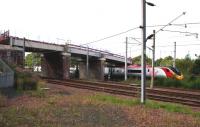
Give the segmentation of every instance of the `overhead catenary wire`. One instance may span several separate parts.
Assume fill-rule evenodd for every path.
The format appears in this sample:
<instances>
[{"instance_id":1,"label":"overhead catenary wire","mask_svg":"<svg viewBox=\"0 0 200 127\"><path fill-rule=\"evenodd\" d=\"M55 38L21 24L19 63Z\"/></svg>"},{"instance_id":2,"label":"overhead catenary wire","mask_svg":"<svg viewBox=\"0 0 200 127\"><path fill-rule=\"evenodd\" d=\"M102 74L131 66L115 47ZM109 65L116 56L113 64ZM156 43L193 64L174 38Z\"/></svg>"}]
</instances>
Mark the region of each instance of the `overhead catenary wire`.
<instances>
[{"instance_id":1,"label":"overhead catenary wire","mask_svg":"<svg viewBox=\"0 0 200 127\"><path fill-rule=\"evenodd\" d=\"M131 29L130 29L116 34L102 38L88 43L82 44L80 45L87 45L101 41L111 38L124 34L139 28L140 27L136 27Z\"/></svg>"},{"instance_id":2,"label":"overhead catenary wire","mask_svg":"<svg viewBox=\"0 0 200 127\"><path fill-rule=\"evenodd\" d=\"M177 46L194 46L194 45L198 46L199 45L200 47L200 44L198 43L194 43L192 44L184 44L176 45ZM157 46L155 47L171 47L175 45L159 45Z\"/></svg>"},{"instance_id":3,"label":"overhead catenary wire","mask_svg":"<svg viewBox=\"0 0 200 127\"><path fill-rule=\"evenodd\" d=\"M183 12L183 13L175 18L167 24L159 29L159 30L154 33L156 34L162 30L166 27L172 24L172 22L176 21L178 19L187 13L185 12Z\"/></svg>"},{"instance_id":4,"label":"overhead catenary wire","mask_svg":"<svg viewBox=\"0 0 200 127\"><path fill-rule=\"evenodd\" d=\"M188 23L184 23L176 24L172 24L172 22L176 20L180 17L185 14L185 12L183 12L184 14L181 14L181 15L177 17L169 23L165 25L150 25L145 27L159 27L163 26L160 30L160 31L164 29L165 27L170 26L177 26L180 25L178 26L185 25L196 25L200 24L200 22L196 22L190 23L192 22ZM116 34L106 37L103 38L98 40L83 44L81 45L85 45L98 42L101 41L114 37L119 36L119 35L127 33L140 27L136 27L131 29L130 29L126 31ZM158 29L157 34L159 31Z\"/></svg>"},{"instance_id":5,"label":"overhead catenary wire","mask_svg":"<svg viewBox=\"0 0 200 127\"><path fill-rule=\"evenodd\" d=\"M198 38L198 33L194 33L186 31L180 31L168 30L163 30L161 31L172 32L181 33L186 34L193 35L197 36L195 37Z\"/></svg>"},{"instance_id":6,"label":"overhead catenary wire","mask_svg":"<svg viewBox=\"0 0 200 127\"><path fill-rule=\"evenodd\" d=\"M140 27L136 27L123 32L109 36L99 39L98 40L83 44L80 45L87 45L98 42L108 39L118 36L122 34L124 34L139 28L141 28L141 25ZM145 27L153 27L164 26L157 31L156 31L155 35L156 34L162 30L166 27L174 24L171 23L178 19L182 16L186 14L186 12L183 12L183 13L175 18L167 24L165 25L161 25L147 26ZM190 24L200 24L199 22L195 23L187 23Z\"/></svg>"},{"instance_id":7,"label":"overhead catenary wire","mask_svg":"<svg viewBox=\"0 0 200 127\"><path fill-rule=\"evenodd\" d=\"M184 26L185 27L186 26L187 28L187 25L199 25L200 23L200 22L191 22L187 23L181 23L177 24L171 23L163 25L149 25L145 27L159 27L164 26L162 27L167 26Z\"/></svg>"},{"instance_id":8,"label":"overhead catenary wire","mask_svg":"<svg viewBox=\"0 0 200 127\"><path fill-rule=\"evenodd\" d=\"M195 25L200 24L200 22L187 23L173 24L171 23L173 22L183 15L185 15L185 12L182 13L182 14L177 17L167 24L165 25L155 25L145 26L148 27L159 27L164 26L155 33L157 33L165 28L165 27L170 26L176 26L180 25L178 26L185 25ZM121 32L113 35L102 38L88 43L82 44L80 45L86 45L102 41L108 39L121 35L127 33L136 29L140 28L141 27L136 27L131 29L130 29L126 31Z\"/></svg>"}]
</instances>

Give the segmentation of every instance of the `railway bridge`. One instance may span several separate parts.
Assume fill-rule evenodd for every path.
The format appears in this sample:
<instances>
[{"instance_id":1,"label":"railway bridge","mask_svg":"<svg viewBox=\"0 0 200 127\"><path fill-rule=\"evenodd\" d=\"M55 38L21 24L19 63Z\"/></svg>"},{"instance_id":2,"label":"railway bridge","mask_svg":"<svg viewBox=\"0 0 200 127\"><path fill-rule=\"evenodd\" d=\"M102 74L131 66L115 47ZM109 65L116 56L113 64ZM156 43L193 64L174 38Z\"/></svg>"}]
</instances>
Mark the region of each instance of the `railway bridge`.
<instances>
[{"instance_id":1,"label":"railway bridge","mask_svg":"<svg viewBox=\"0 0 200 127\"><path fill-rule=\"evenodd\" d=\"M93 49L86 46L81 46L77 45L69 44L62 45L44 42L22 38L11 36L6 36L2 34L0 38L0 44L3 45L8 45L11 47L20 48L23 53L28 52L34 52L41 53L41 59L42 75L45 77L63 79L67 79L69 78L70 66L70 62L72 58L78 62L79 69L80 79L86 79L87 77L102 80L104 79L104 67L107 66L123 66L125 60L124 56L116 55L118 54L113 54L109 52ZM131 59L128 59L127 63L131 65Z\"/></svg>"}]
</instances>

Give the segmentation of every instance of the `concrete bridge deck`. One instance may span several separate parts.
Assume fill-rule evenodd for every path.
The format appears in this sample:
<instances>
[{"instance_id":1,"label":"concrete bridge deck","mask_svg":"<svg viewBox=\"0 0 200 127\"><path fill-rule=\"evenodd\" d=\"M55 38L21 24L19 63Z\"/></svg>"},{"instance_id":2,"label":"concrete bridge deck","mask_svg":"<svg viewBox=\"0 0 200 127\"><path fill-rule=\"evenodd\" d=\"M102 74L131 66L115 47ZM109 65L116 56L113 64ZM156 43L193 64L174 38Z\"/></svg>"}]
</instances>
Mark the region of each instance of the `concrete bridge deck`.
<instances>
[{"instance_id":1,"label":"concrete bridge deck","mask_svg":"<svg viewBox=\"0 0 200 127\"><path fill-rule=\"evenodd\" d=\"M44 42L32 40L27 39L23 38L14 37L10 36L9 43L10 45L15 47L19 47L23 48L24 44L25 45L26 51L37 52L52 52L56 51L60 52L64 52L64 48L66 45L67 49L67 52L71 54L73 57L73 55L78 56L82 56L82 55L86 56L87 54L90 56L96 57L98 58L102 58L102 57L109 61L117 62L121 62L124 63L125 59L125 57L120 55L115 54L108 52L100 50L89 48L85 46L73 45L74 44L61 45ZM131 59L128 59L127 63L130 64L132 63Z\"/></svg>"}]
</instances>

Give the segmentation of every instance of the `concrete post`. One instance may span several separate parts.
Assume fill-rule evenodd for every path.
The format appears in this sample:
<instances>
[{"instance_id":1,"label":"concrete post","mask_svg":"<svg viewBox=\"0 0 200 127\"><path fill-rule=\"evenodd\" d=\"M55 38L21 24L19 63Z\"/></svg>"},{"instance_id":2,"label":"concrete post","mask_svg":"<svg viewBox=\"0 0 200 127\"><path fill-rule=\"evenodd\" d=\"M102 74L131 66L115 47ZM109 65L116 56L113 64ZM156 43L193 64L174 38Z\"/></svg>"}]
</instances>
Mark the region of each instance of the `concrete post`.
<instances>
[{"instance_id":1,"label":"concrete post","mask_svg":"<svg viewBox=\"0 0 200 127\"><path fill-rule=\"evenodd\" d=\"M125 75L125 82L127 79L127 57L128 43L128 37L126 37L126 44L125 48L126 46L125 51L126 49L125 58L125 71L124 69Z\"/></svg>"},{"instance_id":2,"label":"concrete post","mask_svg":"<svg viewBox=\"0 0 200 127\"><path fill-rule=\"evenodd\" d=\"M152 53L152 72L151 81L150 88L152 89L154 85L155 69L154 70L155 58L155 30L153 30L153 36L154 34L153 39Z\"/></svg>"},{"instance_id":3,"label":"concrete post","mask_svg":"<svg viewBox=\"0 0 200 127\"><path fill-rule=\"evenodd\" d=\"M174 54L173 63L173 67L176 67L176 42L174 42Z\"/></svg>"},{"instance_id":4,"label":"concrete post","mask_svg":"<svg viewBox=\"0 0 200 127\"><path fill-rule=\"evenodd\" d=\"M144 104L146 99L146 0L142 0L142 46L141 61L141 103Z\"/></svg>"}]
</instances>

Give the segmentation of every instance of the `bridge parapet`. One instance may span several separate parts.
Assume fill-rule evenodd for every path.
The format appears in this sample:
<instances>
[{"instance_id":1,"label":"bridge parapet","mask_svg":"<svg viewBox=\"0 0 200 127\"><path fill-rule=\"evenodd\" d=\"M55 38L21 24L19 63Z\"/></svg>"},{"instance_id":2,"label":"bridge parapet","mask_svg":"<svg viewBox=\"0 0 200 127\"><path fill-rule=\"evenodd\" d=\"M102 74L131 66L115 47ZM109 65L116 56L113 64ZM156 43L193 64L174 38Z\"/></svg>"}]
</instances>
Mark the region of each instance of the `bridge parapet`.
<instances>
[{"instance_id":1,"label":"bridge parapet","mask_svg":"<svg viewBox=\"0 0 200 127\"><path fill-rule=\"evenodd\" d=\"M43 42L32 40L27 39L23 38L13 37L11 35L10 40L10 45L19 47L23 47L25 45L26 48L30 48L38 50L48 50L59 51L63 51L64 49L65 48L61 45L52 44L52 43Z\"/></svg>"},{"instance_id":2,"label":"bridge parapet","mask_svg":"<svg viewBox=\"0 0 200 127\"><path fill-rule=\"evenodd\" d=\"M111 53L107 51L100 50L91 48L87 48L86 46L81 46L77 45L69 44L69 47L68 52L74 53L77 52L77 53L81 51L81 54L86 55L87 55L87 50L89 51L89 55L91 56L95 56L101 58L103 55L106 59L110 59L114 61L114 60L118 61L123 62L125 61L125 57L121 55ZM126 63L131 64L132 62L131 58L128 58L127 60L128 62Z\"/></svg>"}]
</instances>

